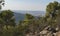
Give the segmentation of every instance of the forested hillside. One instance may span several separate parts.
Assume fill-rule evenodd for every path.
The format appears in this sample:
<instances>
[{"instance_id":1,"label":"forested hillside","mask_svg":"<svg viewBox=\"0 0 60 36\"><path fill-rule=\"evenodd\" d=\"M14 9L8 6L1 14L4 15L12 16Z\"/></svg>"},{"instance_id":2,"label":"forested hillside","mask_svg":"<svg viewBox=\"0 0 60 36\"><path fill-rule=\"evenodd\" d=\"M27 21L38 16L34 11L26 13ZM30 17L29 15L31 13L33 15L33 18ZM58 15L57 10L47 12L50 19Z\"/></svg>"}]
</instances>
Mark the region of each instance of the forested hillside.
<instances>
[{"instance_id":1,"label":"forested hillside","mask_svg":"<svg viewBox=\"0 0 60 36\"><path fill-rule=\"evenodd\" d=\"M31 15L32 14L27 14L27 13L23 16L25 16L24 19L25 20L21 20L17 22L19 23L17 25L15 21L16 21L14 14L14 12L10 10L3 10L2 9L2 6L4 6L5 2L6 1L2 0L0 2L0 10L2 10L2 11L0 11L1 12L0 15L0 36L56 36L60 36L59 33L60 35L60 3L56 1L49 3L46 7L46 12L45 16L36 17L38 18L36 20L35 16ZM20 14L19 18L21 16ZM19 19L18 17L17 19ZM16 17L17 17L17 16L16 15ZM58 33L59 34L57 34L57 33ZM50 35L50 34L51 34L52 35ZM56 35L55 35L55 34L56 34Z\"/></svg>"}]
</instances>

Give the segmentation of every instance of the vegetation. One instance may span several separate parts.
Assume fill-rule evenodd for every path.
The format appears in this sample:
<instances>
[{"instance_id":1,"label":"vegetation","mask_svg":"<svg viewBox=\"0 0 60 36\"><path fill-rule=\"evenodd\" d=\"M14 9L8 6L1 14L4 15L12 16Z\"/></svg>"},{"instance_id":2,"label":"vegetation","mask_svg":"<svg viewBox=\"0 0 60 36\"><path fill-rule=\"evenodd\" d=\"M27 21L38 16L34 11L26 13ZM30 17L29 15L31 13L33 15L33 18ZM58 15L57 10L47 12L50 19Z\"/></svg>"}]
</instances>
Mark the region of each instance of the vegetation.
<instances>
[{"instance_id":1,"label":"vegetation","mask_svg":"<svg viewBox=\"0 0 60 36\"><path fill-rule=\"evenodd\" d=\"M50 5L47 5L46 11L46 15L47 21L50 21L50 25L54 26L57 25L58 25L57 22L59 20L57 20L59 16L60 12L60 3L59 3L55 1L52 3L52 2L48 4Z\"/></svg>"},{"instance_id":2,"label":"vegetation","mask_svg":"<svg viewBox=\"0 0 60 36\"><path fill-rule=\"evenodd\" d=\"M10 10L4 10L0 12L0 36L24 36L29 33L31 33L35 34L35 32L39 32L38 33L44 29L45 27L50 25L51 26L54 28L58 26L59 26L60 20L60 16L59 18L60 14L60 3L59 3L55 1L50 3L49 3L46 8L46 15L41 17L37 17L37 18L34 16L30 14L26 14L25 17L26 18L22 21L20 21L18 25L16 25L15 20L15 18L13 12ZM0 4L3 4L4 5L3 1L0 1ZM1 8L0 7L0 9L1 9Z\"/></svg>"}]
</instances>

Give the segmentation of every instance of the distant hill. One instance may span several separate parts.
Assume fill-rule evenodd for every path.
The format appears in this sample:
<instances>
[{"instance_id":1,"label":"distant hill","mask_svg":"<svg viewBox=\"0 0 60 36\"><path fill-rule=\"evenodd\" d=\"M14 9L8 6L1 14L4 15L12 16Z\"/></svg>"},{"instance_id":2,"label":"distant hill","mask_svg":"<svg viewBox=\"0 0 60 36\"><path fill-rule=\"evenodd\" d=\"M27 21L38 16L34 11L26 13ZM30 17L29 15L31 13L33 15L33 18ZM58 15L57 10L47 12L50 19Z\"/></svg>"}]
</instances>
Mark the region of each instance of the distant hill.
<instances>
[{"instance_id":1,"label":"distant hill","mask_svg":"<svg viewBox=\"0 0 60 36\"><path fill-rule=\"evenodd\" d=\"M25 14L20 13L16 13L16 11L14 14L16 22L17 24L20 20L24 20Z\"/></svg>"},{"instance_id":2,"label":"distant hill","mask_svg":"<svg viewBox=\"0 0 60 36\"><path fill-rule=\"evenodd\" d=\"M45 12L43 11L25 11L15 10L13 11L15 16L16 22L18 22L20 20L24 20L25 14L27 13L37 17L38 16L42 16L40 15L44 16L45 14Z\"/></svg>"},{"instance_id":3,"label":"distant hill","mask_svg":"<svg viewBox=\"0 0 60 36\"><path fill-rule=\"evenodd\" d=\"M18 10L14 10L14 12L19 13L25 14L28 13L34 15L34 16L45 15L45 11L26 11Z\"/></svg>"}]
</instances>

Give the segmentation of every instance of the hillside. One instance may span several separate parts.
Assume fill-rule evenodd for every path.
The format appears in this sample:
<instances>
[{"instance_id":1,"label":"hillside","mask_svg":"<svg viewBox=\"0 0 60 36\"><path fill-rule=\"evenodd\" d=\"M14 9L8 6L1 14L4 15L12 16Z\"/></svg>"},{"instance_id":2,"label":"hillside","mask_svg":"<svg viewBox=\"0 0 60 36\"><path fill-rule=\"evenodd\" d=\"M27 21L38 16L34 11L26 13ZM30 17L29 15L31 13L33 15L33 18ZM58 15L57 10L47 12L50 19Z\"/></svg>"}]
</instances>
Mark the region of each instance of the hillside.
<instances>
[{"instance_id":1,"label":"hillside","mask_svg":"<svg viewBox=\"0 0 60 36\"><path fill-rule=\"evenodd\" d=\"M21 21L19 20L24 20L25 14L27 13L32 15L36 17L41 15L44 16L45 14L45 12L43 11L23 11L15 10L13 11L15 16L16 22Z\"/></svg>"}]
</instances>

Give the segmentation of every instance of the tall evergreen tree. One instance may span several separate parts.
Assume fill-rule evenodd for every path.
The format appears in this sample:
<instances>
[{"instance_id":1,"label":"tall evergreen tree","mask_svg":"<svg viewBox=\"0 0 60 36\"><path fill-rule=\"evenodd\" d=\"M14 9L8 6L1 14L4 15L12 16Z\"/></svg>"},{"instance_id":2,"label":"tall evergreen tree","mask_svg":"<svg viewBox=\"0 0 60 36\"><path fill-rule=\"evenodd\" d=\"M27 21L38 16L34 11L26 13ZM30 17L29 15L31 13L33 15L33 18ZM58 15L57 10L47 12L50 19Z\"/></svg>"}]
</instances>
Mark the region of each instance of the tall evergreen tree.
<instances>
[{"instance_id":1,"label":"tall evergreen tree","mask_svg":"<svg viewBox=\"0 0 60 36\"><path fill-rule=\"evenodd\" d=\"M48 22L49 20L49 24L54 25L54 26L58 24L55 22L59 20L56 20L59 12L58 12L60 9L60 3L59 3L56 1L49 3L46 8L46 17Z\"/></svg>"}]
</instances>

